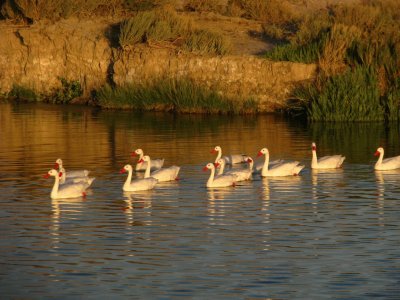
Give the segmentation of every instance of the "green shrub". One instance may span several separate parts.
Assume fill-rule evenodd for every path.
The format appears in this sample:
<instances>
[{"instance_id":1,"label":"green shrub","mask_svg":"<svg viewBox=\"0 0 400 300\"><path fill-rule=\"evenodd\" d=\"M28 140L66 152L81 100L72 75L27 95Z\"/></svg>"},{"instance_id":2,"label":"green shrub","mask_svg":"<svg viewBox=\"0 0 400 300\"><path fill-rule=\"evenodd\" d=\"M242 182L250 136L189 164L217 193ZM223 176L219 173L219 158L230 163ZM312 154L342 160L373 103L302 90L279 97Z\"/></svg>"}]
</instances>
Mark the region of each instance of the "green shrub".
<instances>
[{"instance_id":1,"label":"green shrub","mask_svg":"<svg viewBox=\"0 0 400 300\"><path fill-rule=\"evenodd\" d=\"M188 79L161 79L151 84L128 84L124 86L114 88L108 85L101 89L97 95L100 106L108 108L130 109L151 111L166 110L174 112L189 113L252 113L256 112L258 106L256 101L252 99L233 100L225 98L215 91L200 87Z\"/></svg>"},{"instance_id":2,"label":"green shrub","mask_svg":"<svg viewBox=\"0 0 400 300\"><path fill-rule=\"evenodd\" d=\"M329 6L328 11L310 15L300 20L292 20L298 24L292 27L297 30L294 34L286 30L284 24L277 24L276 33L280 27L284 38L289 43L277 47L265 55L270 59L309 63L317 63L319 72L316 83L297 90L294 98L301 99L300 104L304 106L308 102L307 113L310 120L348 120L399 120L399 86L398 82L400 65L400 33L398 29L400 25L400 2L392 0L367 0L359 3L338 4ZM294 108L297 108L299 103L295 102Z\"/></svg>"},{"instance_id":3,"label":"green shrub","mask_svg":"<svg viewBox=\"0 0 400 300\"><path fill-rule=\"evenodd\" d=\"M83 92L80 82L76 80L77 81L69 81L64 78L59 78L60 82L61 80L62 87L56 90L50 100L54 103L59 103L64 104L68 103L75 98L82 96Z\"/></svg>"},{"instance_id":4,"label":"green shrub","mask_svg":"<svg viewBox=\"0 0 400 300\"><path fill-rule=\"evenodd\" d=\"M39 100L40 98L35 92L34 90L28 87L23 86L14 84L11 90L8 94L8 98L12 98L16 100L28 101L31 102Z\"/></svg>"}]
</instances>

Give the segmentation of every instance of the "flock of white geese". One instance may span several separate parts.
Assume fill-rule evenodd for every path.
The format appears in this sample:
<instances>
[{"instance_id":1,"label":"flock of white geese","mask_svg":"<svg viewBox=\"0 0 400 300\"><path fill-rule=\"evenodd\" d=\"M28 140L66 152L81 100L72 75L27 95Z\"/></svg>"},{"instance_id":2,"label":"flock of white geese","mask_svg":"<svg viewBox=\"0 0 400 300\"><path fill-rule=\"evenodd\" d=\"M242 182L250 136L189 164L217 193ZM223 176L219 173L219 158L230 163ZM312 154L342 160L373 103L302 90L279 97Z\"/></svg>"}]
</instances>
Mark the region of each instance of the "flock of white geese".
<instances>
[{"instance_id":1,"label":"flock of white geese","mask_svg":"<svg viewBox=\"0 0 400 300\"><path fill-rule=\"evenodd\" d=\"M277 160L273 161L269 161L269 152L267 148L263 148L258 152L258 156L265 156L264 161L259 164L254 165L253 159L246 155L238 154L234 155L222 156L222 150L220 146L217 146L210 152L218 154L214 163L209 163L202 169L205 171L210 171L210 175L206 183L206 187L210 188L215 187L224 187L235 186L236 182L252 179L253 174L258 173L263 177L290 176L297 176L305 166L296 161ZM123 191L133 192L153 189L158 182L163 182L177 180L180 169L179 165L163 168L164 159L150 159L150 156L144 154L142 149L136 149L131 156L139 156L135 169L136 172L144 171L144 178L132 179L133 172L134 168L129 164L125 165L120 171L120 173L128 173L127 177L122 187ZM62 160L57 158L55 168L48 171L44 176L46 178L53 176L55 179L53 187L50 195L52 199L82 197L86 196L86 191L90 186L95 178L89 176L89 170L65 171ZM312 142L312 152L311 169L333 169L341 167L346 157L339 155L325 156L318 159L316 152L316 144ZM375 165L375 170L391 170L400 168L400 156L383 159L384 153L384 149L380 147L375 151L375 156L379 156L378 160ZM225 166L240 163L248 163L248 167L243 169L233 169L225 172Z\"/></svg>"}]
</instances>

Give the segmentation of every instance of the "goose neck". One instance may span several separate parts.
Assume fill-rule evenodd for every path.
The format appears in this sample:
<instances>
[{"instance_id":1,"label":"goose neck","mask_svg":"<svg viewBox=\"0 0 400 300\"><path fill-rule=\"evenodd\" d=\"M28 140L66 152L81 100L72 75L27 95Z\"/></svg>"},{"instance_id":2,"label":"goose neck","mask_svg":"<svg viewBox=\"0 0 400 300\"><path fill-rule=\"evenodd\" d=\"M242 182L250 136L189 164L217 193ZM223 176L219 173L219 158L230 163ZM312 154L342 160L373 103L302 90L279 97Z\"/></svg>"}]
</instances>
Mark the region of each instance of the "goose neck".
<instances>
[{"instance_id":1,"label":"goose neck","mask_svg":"<svg viewBox=\"0 0 400 300\"><path fill-rule=\"evenodd\" d=\"M55 177L54 175L55 179L54 183L51 193L51 198L56 198L57 194L58 194L59 186L59 178L58 173Z\"/></svg>"},{"instance_id":2,"label":"goose neck","mask_svg":"<svg viewBox=\"0 0 400 300\"><path fill-rule=\"evenodd\" d=\"M150 158L147 162L146 170L145 171L144 178L149 178L150 176L151 162Z\"/></svg>"},{"instance_id":3,"label":"goose neck","mask_svg":"<svg viewBox=\"0 0 400 300\"><path fill-rule=\"evenodd\" d=\"M215 168L212 168L211 171L210 176L207 182L207 185L208 187L211 186L214 180L215 172Z\"/></svg>"},{"instance_id":4,"label":"goose neck","mask_svg":"<svg viewBox=\"0 0 400 300\"><path fill-rule=\"evenodd\" d=\"M128 175L124 184L124 187L128 187L130 185L132 178L132 170L131 168L128 172Z\"/></svg>"}]
</instances>

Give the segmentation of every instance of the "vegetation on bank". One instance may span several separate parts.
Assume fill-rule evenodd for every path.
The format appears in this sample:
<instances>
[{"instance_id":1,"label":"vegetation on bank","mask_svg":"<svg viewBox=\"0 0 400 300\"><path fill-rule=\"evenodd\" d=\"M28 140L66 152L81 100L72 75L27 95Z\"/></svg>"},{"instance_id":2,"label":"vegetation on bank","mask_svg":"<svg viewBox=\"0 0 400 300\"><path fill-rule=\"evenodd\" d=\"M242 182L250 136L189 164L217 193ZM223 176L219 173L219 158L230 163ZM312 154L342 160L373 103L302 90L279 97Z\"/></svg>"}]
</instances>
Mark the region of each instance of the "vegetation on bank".
<instances>
[{"instance_id":1,"label":"vegetation on bank","mask_svg":"<svg viewBox=\"0 0 400 300\"><path fill-rule=\"evenodd\" d=\"M30 102L47 102L57 104L68 104L73 100L83 95L83 90L79 81L75 80L70 81L64 78L58 78L62 86L45 95L36 93L32 88L21 85L14 84L10 92L6 95L4 95L4 98L13 99L21 101Z\"/></svg>"},{"instance_id":2,"label":"vegetation on bank","mask_svg":"<svg viewBox=\"0 0 400 300\"><path fill-rule=\"evenodd\" d=\"M341 4L329 6L326 10L320 11L302 20L293 21L295 30L285 35L285 44L277 47L266 55L269 59L294 61L307 63L314 62L319 65L319 74L316 81L299 87L292 95L298 100L296 109L300 105L312 121L356 121L399 120L400 86L400 21L400 2L393 0L367 0L357 4Z\"/></svg>"},{"instance_id":3,"label":"vegetation on bank","mask_svg":"<svg viewBox=\"0 0 400 300\"><path fill-rule=\"evenodd\" d=\"M256 101L252 99L232 99L222 96L216 91L200 87L189 79L160 79L150 84L129 84L119 87L112 87L108 85L98 91L97 95L98 103L102 108L125 109L132 109L144 111L166 111L182 113L211 113L234 114L256 113L258 105Z\"/></svg>"},{"instance_id":4,"label":"vegetation on bank","mask_svg":"<svg viewBox=\"0 0 400 300\"><path fill-rule=\"evenodd\" d=\"M156 9L149 11L145 11L139 12L134 16L122 22L120 29L119 40L121 47L131 46L140 43L156 44L164 43L164 45L177 48L191 52L202 54L208 54L223 55L229 53L231 46L228 39L218 33L207 30L195 28L190 19L179 16L175 11L170 8L165 9Z\"/></svg>"}]
</instances>

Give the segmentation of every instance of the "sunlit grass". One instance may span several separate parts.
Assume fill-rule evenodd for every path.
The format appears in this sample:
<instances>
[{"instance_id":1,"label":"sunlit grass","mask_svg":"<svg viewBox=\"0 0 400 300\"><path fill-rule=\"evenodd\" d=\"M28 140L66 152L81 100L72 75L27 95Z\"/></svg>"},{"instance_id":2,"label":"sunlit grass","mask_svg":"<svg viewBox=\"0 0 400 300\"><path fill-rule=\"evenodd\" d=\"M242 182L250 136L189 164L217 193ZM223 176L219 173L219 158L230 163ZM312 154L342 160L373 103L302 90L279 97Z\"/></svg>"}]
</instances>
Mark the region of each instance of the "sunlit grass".
<instances>
[{"instance_id":1,"label":"sunlit grass","mask_svg":"<svg viewBox=\"0 0 400 300\"><path fill-rule=\"evenodd\" d=\"M363 67L359 67L343 74L326 78L326 82L320 87L316 84L303 86L295 91L296 98L305 99L304 104L310 121L380 121L385 119L385 105L381 101L378 85L378 80L373 69Z\"/></svg>"},{"instance_id":2,"label":"sunlit grass","mask_svg":"<svg viewBox=\"0 0 400 300\"><path fill-rule=\"evenodd\" d=\"M256 101L251 99L229 99L220 95L218 92L201 87L197 85L189 79L181 79L177 80L169 79L161 79L151 84L129 84L119 87L106 86L98 92L98 100L101 107L106 108L128 109L152 111L167 111L183 113L225 113L230 114L253 113L257 112L258 106Z\"/></svg>"},{"instance_id":3,"label":"sunlit grass","mask_svg":"<svg viewBox=\"0 0 400 300\"><path fill-rule=\"evenodd\" d=\"M123 22L120 28L119 42L122 47L128 46L132 46L136 44L145 42L150 43L165 42L169 42L171 47L177 47L192 52L204 54L208 53L220 55L230 53L231 45L228 39L224 38L221 34L207 30L194 28L192 22L187 18L179 16L177 13L170 9L155 9L155 10L139 12L137 15Z\"/></svg>"}]
</instances>

